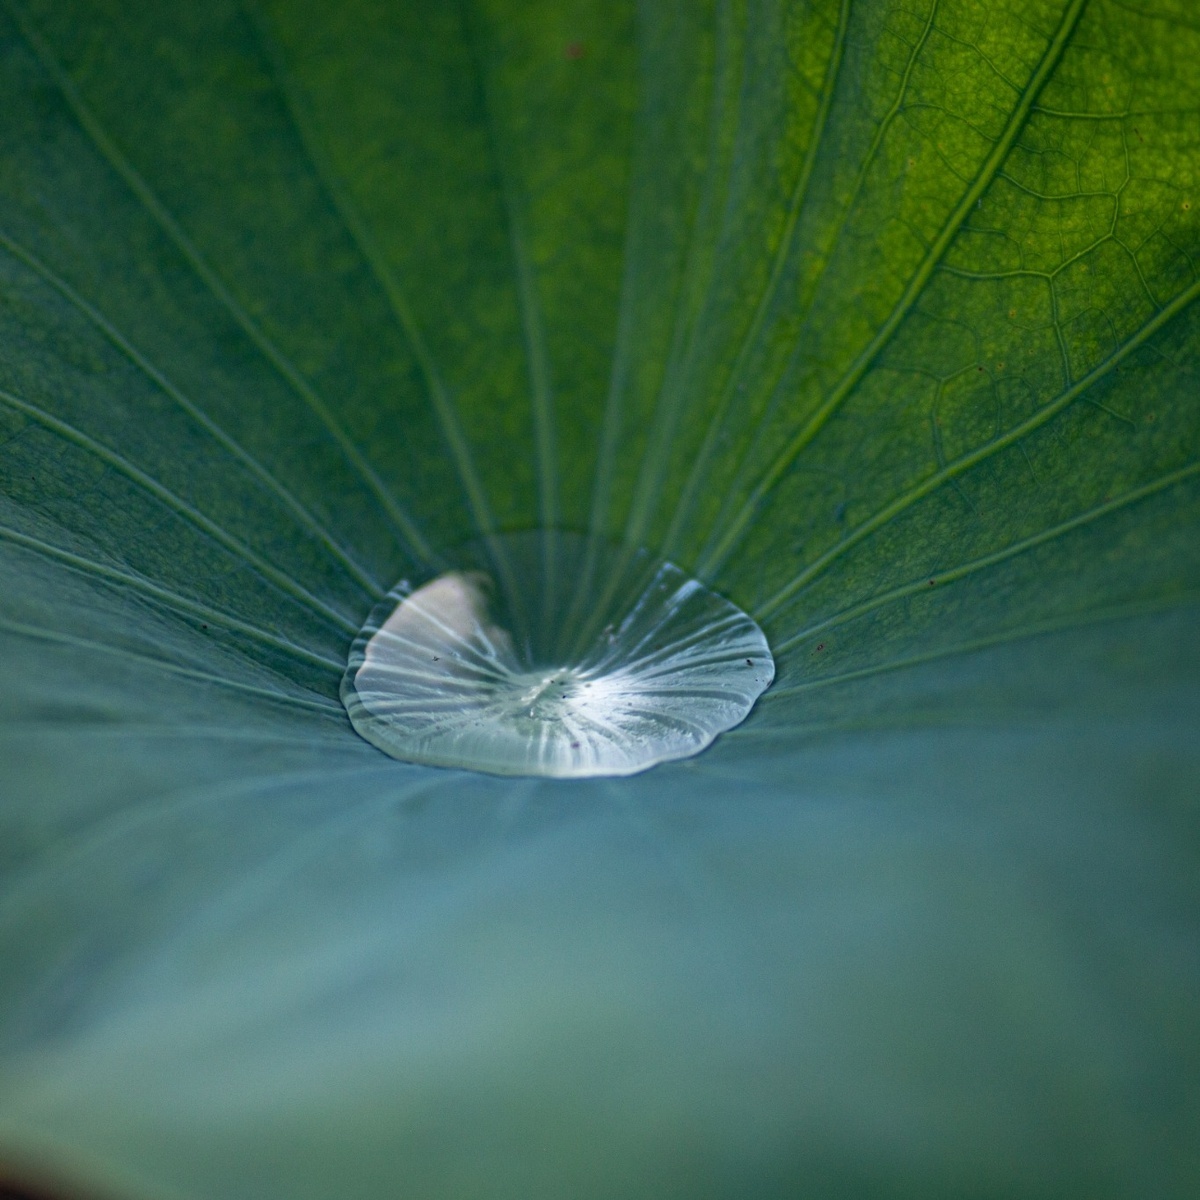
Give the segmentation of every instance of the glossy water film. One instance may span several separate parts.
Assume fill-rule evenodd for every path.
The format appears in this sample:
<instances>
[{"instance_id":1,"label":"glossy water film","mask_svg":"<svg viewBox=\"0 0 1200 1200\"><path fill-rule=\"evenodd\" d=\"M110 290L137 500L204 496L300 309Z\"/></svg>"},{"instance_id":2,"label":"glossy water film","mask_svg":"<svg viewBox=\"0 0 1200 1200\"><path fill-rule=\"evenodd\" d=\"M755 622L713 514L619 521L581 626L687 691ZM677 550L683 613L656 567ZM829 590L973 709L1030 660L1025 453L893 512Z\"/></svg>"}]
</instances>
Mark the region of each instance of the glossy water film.
<instances>
[{"instance_id":1,"label":"glossy water film","mask_svg":"<svg viewBox=\"0 0 1200 1200\"><path fill-rule=\"evenodd\" d=\"M509 775L580 777L631 774L665 761L691 756L744 719L773 678L775 666L763 633L749 616L669 563L592 538L560 533L533 533L492 538L461 553L460 565L416 587L404 580L376 607L353 646L341 696L357 732L389 755L406 761Z\"/></svg>"}]
</instances>

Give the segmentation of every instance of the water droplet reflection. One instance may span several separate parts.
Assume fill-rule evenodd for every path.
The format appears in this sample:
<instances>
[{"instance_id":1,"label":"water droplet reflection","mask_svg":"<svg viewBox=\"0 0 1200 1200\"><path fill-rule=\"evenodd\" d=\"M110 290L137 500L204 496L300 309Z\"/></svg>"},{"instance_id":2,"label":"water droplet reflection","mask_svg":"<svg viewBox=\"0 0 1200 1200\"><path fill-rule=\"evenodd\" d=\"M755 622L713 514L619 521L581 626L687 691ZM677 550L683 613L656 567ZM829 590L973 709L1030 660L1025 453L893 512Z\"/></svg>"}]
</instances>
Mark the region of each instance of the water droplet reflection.
<instances>
[{"instance_id":1,"label":"water droplet reflection","mask_svg":"<svg viewBox=\"0 0 1200 1200\"><path fill-rule=\"evenodd\" d=\"M774 666L764 635L746 614L672 565L592 539L562 533L507 535L464 553L468 564L412 590L405 580L375 609L354 645L342 686L342 698L357 732L393 757L407 761L510 775L577 777L632 774L661 762L694 755L744 718L773 678Z\"/></svg>"}]
</instances>

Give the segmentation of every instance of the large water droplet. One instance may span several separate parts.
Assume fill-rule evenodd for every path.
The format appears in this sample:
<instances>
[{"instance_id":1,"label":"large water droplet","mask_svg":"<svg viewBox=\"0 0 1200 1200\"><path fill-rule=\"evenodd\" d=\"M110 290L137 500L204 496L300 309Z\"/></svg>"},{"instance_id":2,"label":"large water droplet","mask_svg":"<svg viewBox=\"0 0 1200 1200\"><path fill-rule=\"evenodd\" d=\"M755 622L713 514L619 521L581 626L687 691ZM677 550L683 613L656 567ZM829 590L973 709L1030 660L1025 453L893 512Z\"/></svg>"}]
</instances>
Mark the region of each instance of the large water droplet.
<instances>
[{"instance_id":1,"label":"large water droplet","mask_svg":"<svg viewBox=\"0 0 1200 1200\"><path fill-rule=\"evenodd\" d=\"M371 614L352 649L340 694L360 735L393 757L412 762L510 775L573 777L624 775L695 754L744 719L773 678L774 664L764 636L751 617L668 562L596 539L557 531L494 537L461 552L461 566L415 588L403 580Z\"/></svg>"}]
</instances>

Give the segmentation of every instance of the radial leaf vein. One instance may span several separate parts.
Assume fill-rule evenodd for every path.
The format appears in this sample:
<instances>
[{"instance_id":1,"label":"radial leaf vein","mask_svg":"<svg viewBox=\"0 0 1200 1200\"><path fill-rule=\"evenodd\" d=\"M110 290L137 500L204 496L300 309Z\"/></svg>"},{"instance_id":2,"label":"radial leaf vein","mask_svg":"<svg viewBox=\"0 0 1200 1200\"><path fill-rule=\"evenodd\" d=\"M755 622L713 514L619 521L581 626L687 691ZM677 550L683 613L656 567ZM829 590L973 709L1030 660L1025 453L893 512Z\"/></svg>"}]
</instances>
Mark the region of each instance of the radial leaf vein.
<instances>
[{"instance_id":1,"label":"radial leaf vein","mask_svg":"<svg viewBox=\"0 0 1200 1200\"><path fill-rule=\"evenodd\" d=\"M699 487L716 446L720 431L752 353L759 341L769 313L774 304L789 256L798 223L810 190L815 164L819 155L843 61L852 0L841 0L835 37L804 159L790 198L786 219L772 261L766 284L756 304L753 316L741 340L712 416L708 421L705 436L681 491L663 546L663 557L670 557L688 519Z\"/></svg>"},{"instance_id":2,"label":"radial leaf vein","mask_svg":"<svg viewBox=\"0 0 1200 1200\"><path fill-rule=\"evenodd\" d=\"M1018 425L950 463L895 499L815 560L760 608L759 615L765 619L850 549L885 525L921 499L1002 450L1016 443L1045 424L1111 371L1200 295L1199 279L1168 304L1112 354L1075 383Z\"/></svg>"},{"instance_id":3,"label":"radial leaf vein","mask_svg":"<svg viewBox=\"0 0 1200 1200\"><path fill-rule=\"evenodd\" d=\"M1036 100L1055 69L1088 0L1071 0L1049 45L1012 112L999 139L937 235L894 308L866 347L862 350L819 407L776 456L726 529L720 534L698 570L701 577L711 577L721 566L740 540L765 496L771 491L798 456L816 436L854 390L912 308L960 228L1004 162L1023 127Z\"/></svg>"},{"instance_id":4,"label":"radial leaf vein","mask_svg":"<svg viewBox=\"0 0 1200 1200\"><path fill-rule=\"evenodd\" d=\"M532 400L540 486L539 503L540 520L545 528L553 528L558 524L557 466L552 372L534 266L531 257L525 225L525 207L517 175L512 166L513 152L501 129L494 91L470 15L470 4L464 0L465 21L472 43L489 143L495 165L508 228Z\"/></svg>"},{"instance_id":5,"label":"radial leaf vein","mask_svg":"<svg viewBox=\"0 0 1200 1200\"><path fill-rule=\"evenodd\" d=\"M307 101L288 69L274 35L251 0L241 0L276 79L279 90L301 142L339 216L384 293L417 362L449 450L454 461L477 528L487 538L494 533L495 525L453 400L399 280L370 227L346 189L325 148ZM421 537L422 556L428 561L437 557Z\"/></svg>"},{"instance_id":6,"label":"radial leaf vein","mask_svg":"<svg viewBox=\"0 0 1200 1200\"><path fill-rule=\"evenodd\" d=\"M27 534L0 525L0 539L57 562L73 570L117 585L122 589L132 591L177 610L191 614L319 666L340 671L344 663L317 653L225 612L189 598L134 574L91 560Z\"/></svg>"},{"instance_id":7,"label":"radial leaf vein","mask_svg":"<svg viewBox=\"0 0 1200 1200\"><path fill-rule=\"evenodd\" d=\"M641 545L660 486L663 468L673 437L687 379L687 368L695 343L695 319L698 297L708 281L701 267L704 256L703 226L714 205L721 156L720 145L722 122L728 100L725 89L732 75L728 5L719 4L715 20L716 47L711 68L712 77L708 98L708 129L705 172L690 214L683 272L675 290L671 338L654 405L625 529L626 544Z\"/></svg>"},{"instance_id":8,"label":"radial leaf vein","mask_svg":"<svg viewBox=\"0 0 1200 1200\"><path fill-rule=\"evenodd\" d=\"M353 632L358 626L259 555L213 520L114 451L68 423L10 392L0 390L0 401L95 457L126 477L206 535L220 544L274 585L340 628Z\"/></svg>"},{"instance_id":9,"label":"radial leaf vein","mask_svg":"<svg viewBox=\"0 0 1200 1200\"><path fill-rule=\"evenodd\" d=\"M248 684L222 676L189 668L151 656L138 654L121 647L55 631L26 623L0 618L0 630L37 640L74 649L97 652L112 655L130 663L150 667L171 674L223 687L286 704L323 712L340 717L345 715L341 706L332 702L294 696L288 693Z\"/></svg>"},{"instance_id":10,"label":"radial leaf vein","mask_svg":"<svg viewBox=\"0 0 1200 1200\"><path fill-rule=\"evenodd\" d=\"M782 653L799 643L896 601L918 594L926 594L931 583L940 588L1048 543L1145 499L1176 486L1200 474L1200 463L1193 463L1131 490L1072 518L1014 543L998 551L957 566L943 569L887 591L835 614L792 635L778 645L776 653Z\"/></svg>"},{"instance_id":11,"label":"radial leaf vein","mask_svg":"<svg viewBox=\"0 0 1200 1200\"><path fill-rule=\"evenodd\" d=\"M191 400L157 367L130 342L104 315L36 257L0 230L0 245L52 287L99 329L112 344L223 447L249 470L256 479L279 498L300 523L349 573L375 599L381 598L385 590L350 555L285 485Z\"/></svg>"},{"instance_id":12,"label":"radial leaf vein","mask_svg":"<svg viewBox=\"0 0 1200 1200\"><path fill-rule=\"evenodd\" d=\"M469 0L462 0L463 22L479 81L480 99L489 147L495 167L507 223L531 397L539 493L538 508L543 535L544 573L544 603L554 594L555 565L554 560L555 540L553 533L559 522L558 481L553 376L537 282L526 230L524 198L513 163L514 151L503 133L499 118L497 101Z\"/></svg>"},{"instance_id":13,"label":"radial leaf vein","mask_svg":"<svg viewBox=\"0 0 1200 1200\"><path fill-rule=\"evenodd\" d=\"M1184 607L1200 600L1200 591L1192 589L1164 596L1088 610L1050 619L1016 630L1008 631L909 657L876 664L857 670L823 677L806 682L771 690L764 696L764 701L774 700L839 684L848 683L941 660L1054 633L1109 621L1131 618Z\"/></svg>"},{"instance_id":14,"label":"radial leaf vein","mask_svg":"<svg viewBox=\"0 0 1200 1200\"><path fill-rule=\"evenodd\" d=\"M317 392L243 307L147 183L113 141L85 101L72 79L14 0L3 0L23 37L54 82L82 129L186 260L193 271L285 381L318 418L351 466L355 469L418 558L428 562L430 554L424 538Z\"/></svg>"}]
</instances>

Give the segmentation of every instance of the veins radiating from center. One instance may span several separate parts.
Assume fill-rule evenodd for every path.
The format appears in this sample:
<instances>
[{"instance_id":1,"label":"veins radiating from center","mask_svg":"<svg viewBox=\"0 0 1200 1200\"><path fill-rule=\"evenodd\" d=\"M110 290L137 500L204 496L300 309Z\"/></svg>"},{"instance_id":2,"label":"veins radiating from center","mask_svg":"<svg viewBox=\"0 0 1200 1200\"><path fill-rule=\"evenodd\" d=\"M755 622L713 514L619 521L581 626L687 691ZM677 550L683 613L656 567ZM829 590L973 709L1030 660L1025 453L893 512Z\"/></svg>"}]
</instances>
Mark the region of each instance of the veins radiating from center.
<instances>
[{"instance_id":1,"label":"veins radiating from center","mask_svg":"<svg viewBox=\"0 0 1200 1200\"><path fill-rule=\"evenodd\" d=\"M742 721L774 676L773 662L762 632L747 615L673 566L640 553L639 569L626 579L611 575L600 600L570 593L586 575L578 569L585 558L614 567L632 561L630 553L577 535L543 531L529 535L507 535L506 556L520 571L492 574L483 561L443 574L414 591L400 587L375 609L353 648L341 693L354 726L368 741L401 760L505 774L575 777L628 774L699 752L723 731ZM555 614L584 613L579 629L558 629ZM553 540L553 562L574 568L548 577L544 546ZM522 580L522 594L505 593L505 578Z\"/></svg>"}]
</instances>

